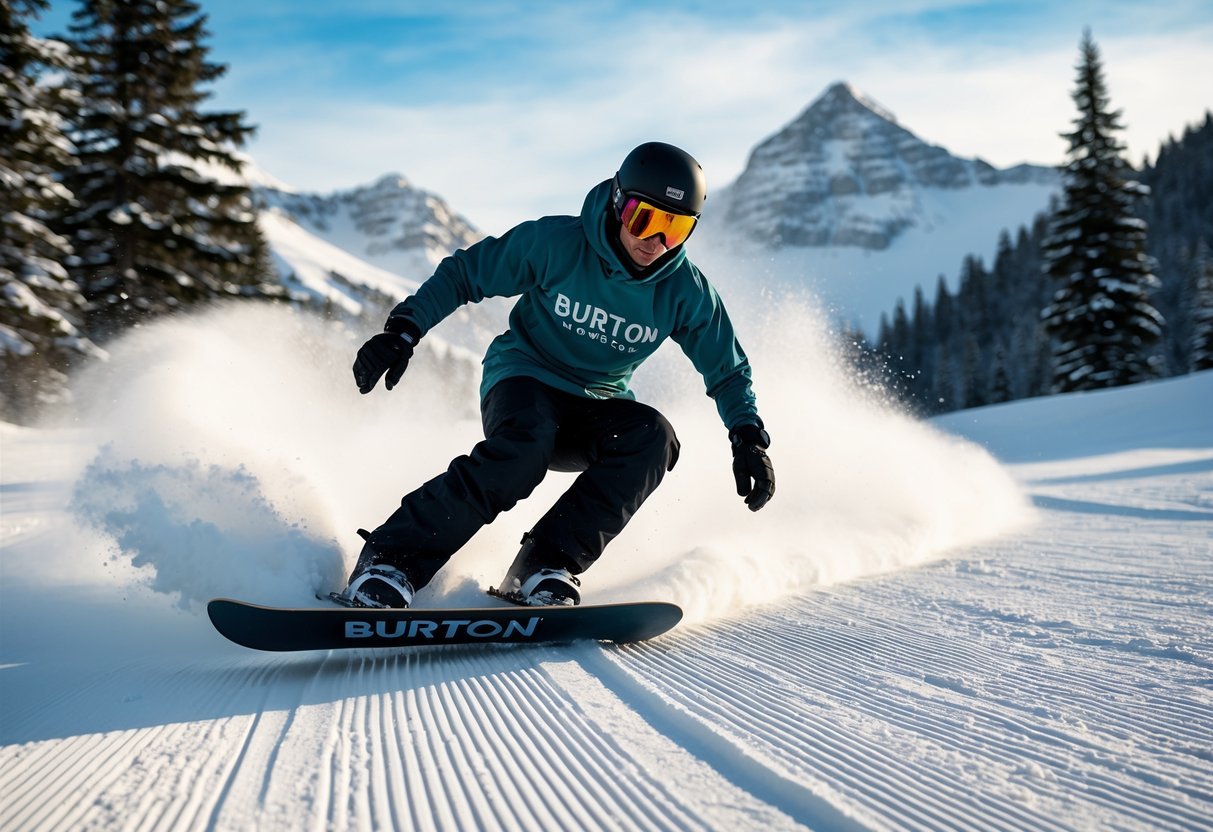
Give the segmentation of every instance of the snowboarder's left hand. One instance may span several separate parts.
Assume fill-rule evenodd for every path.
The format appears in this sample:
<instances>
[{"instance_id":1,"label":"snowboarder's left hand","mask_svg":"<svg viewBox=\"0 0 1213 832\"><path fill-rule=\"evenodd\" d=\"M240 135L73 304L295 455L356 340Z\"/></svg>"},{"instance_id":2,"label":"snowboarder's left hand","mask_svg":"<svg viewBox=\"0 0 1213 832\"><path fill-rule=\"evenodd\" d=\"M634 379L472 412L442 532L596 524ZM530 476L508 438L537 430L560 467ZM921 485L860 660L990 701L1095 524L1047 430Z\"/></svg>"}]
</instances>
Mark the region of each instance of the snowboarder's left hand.
<instances>
[{"instance_id":1,"label":"snowboarder's left hand","mask_svg":"<svg viewBox=\"0 0 1213 832\"><path fill-rule=\"evenodd\" d=\"M352 369L356 383L361 393L366 394L372 390L386 372L385 387L390 391L400 380L413 354L415 346L420 337L420 330L410 319L400 317L388 318L384 332L371 337L359 350Z\"/></svg>"},{"instance_id":2,"label":"snowboarder's left hand","mask_svg":"<svg viewBox=\"0 0 1213 832\"><path fill-rule=\"evenodd\" d=\"M770 445L770 435L759 425L745 423L729 431L733 450L733 471L739 496L745 497L745 502L751 511L759 511L773 497L775 490L775 478L772 464L765 451Z\"/></svg>"}]
</instances>

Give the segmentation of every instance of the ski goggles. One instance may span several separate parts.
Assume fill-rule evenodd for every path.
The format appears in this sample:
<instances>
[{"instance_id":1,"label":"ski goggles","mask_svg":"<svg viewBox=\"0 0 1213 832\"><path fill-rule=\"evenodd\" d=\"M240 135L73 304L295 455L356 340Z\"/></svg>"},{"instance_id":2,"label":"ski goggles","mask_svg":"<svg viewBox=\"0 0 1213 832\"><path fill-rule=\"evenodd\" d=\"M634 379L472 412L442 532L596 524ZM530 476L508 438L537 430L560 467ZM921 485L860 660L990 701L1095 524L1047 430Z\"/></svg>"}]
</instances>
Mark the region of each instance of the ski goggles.
<instances>
[{"instance_id":1,"label":"ski goggles","mask_svg":"<svg viewBox=\"0 0 1213 832\"><path fill-rule=\"evenodd\" d=\"M636 238L644 239L660 234L664 235L666 249L672 249L685 242L693 230L697 222L697 216L674 213L637 197L627 197L620 214L623 227Z\"/></svg>"}]
</instances>

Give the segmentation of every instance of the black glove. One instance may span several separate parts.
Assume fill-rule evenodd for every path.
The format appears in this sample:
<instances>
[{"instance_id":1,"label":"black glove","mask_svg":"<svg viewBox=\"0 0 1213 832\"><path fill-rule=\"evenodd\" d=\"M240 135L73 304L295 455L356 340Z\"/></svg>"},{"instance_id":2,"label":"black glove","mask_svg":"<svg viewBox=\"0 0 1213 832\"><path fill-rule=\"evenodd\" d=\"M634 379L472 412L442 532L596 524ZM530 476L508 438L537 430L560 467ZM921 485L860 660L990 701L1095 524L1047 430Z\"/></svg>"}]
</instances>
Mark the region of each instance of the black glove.
<instances>
[{"instance_id":1,"label":"black glove","mask_svg":"<svg viewBox=\"0 0 1213 832\"><path fill-rule=\"evenodd\" d=\"M370 338L358 351L353 367L354 380L362 394L367 394L374 388L380 378L386 373L385 386L390 392L400 380L413 354L415 346L420 338L420 330L410 319L402 317L390 317L385 326L385 331Z\"/></svg>"},{"instance_id":2,"label":"black glove","mask_svg":"<svg viewBox=\"0 0 1213 832\"><path fill-rule=\"evenodd\" d=\"M751 511L759 511L773 497L775 490L775 478L772 464L765 451L770 446L770 436L760 425L744 424L736 427L729 433L733 454L733 469L738 495L744 497Z\"/></svg>"}]
</instances>

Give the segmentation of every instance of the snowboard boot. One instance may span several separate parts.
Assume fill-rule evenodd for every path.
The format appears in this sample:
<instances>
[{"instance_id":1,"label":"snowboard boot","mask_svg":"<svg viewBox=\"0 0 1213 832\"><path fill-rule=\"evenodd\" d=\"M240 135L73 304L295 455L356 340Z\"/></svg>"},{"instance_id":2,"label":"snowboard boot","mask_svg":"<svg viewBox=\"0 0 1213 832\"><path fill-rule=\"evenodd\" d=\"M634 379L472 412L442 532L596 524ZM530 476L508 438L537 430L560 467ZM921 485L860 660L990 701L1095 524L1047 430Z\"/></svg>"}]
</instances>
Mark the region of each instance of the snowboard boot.
<instances>
[{"instance_id":1,"label":"snowboard boot","mask_svg":"<svg viewBox=\"0 0 1213 832\"><path fill-rule=\"evenodd\" d=\"M364 545L346 588L342 592L329 594L331 599L346 606L376 608L408 608L414 596L414 587L405 572L387 562L367 541ZM359 528L359 534L366 540L370 534Z\"/></svg>"},{"instance_id":2,"label":"snowboard boot","mask_svg":"<svg viewBox=\"0 0 1213 832\"><path fill-rule=\"evenodd\" d=\"M577 606L580 602L580 580L565 566L560 563L566 559L557 556L552 557L541 551L533 538L529 534L523 537L523 545L505 578L494 594L514 603L527 606Z\"/></svg>"},{"instance_id":3,"label":"snowboard boot","mask_svg":"<svg viewBox=\"0 0 1213 832\"><path fill-rule=\"evenodd\" d=\"M517 594L526 606L577 606L580 602L580 580L565 569L543 568L520 582L514 581L518 586Z\"/></svg>"},{"instance_id":4,"label":"snowboard boot","mask_svg":"<svg viewBox=\"0 0 1213 832\"><path fill-rule=\"evenodd\" d=\"M386 564L375 564L358 573L336 599L348 606L374 608L407 608L411 603L414 593L411 583L402 571Z\"/></svg>"}]
</instances>

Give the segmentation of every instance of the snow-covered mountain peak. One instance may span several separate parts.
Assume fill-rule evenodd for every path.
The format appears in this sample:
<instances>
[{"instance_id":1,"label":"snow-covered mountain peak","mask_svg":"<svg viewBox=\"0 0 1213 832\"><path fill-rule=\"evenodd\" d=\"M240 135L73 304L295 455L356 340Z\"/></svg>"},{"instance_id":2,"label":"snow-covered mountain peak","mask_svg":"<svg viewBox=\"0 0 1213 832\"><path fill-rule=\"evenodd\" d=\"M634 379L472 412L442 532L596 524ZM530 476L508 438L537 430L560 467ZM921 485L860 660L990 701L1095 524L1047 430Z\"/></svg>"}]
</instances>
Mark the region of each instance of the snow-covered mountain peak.
<instances>
[{"instance_id":1,"label":"snow-covered mountain peak","mask_svg":"<svg viewBox=\"0 0 1213 832\"><path fill-rule=\"evenodd\" d=\"M405 281L394 291L382 281L348 273L350 267L332 263L319 271L316 280L305 280L299 256L286 266L313 291L329 295L327 272L335 270L355 284L367 283L398 298L428 276L439 261L457 249L466 247L484 236L441 197L415 186L402 173L389 173L369 184L325 194L303 193L271 187L257 187L258 200L281 222L264 222L279 255L284 256L285 237L293 225L367 263L400 276Z\"/></svg>"},{"instance_id":2,"label":"snow-covered mountain peak","mask_svg":"<svg viewBox=\"0 0 1213 832\"><path fill-rule=\"evenodd\" d=\"M412 184L403 174L396 172L390 172L382 176L369 186L364 186L361 190L369 192L388 192L405 190L409 190L415 188Z\"/></svg>"},{"instance_id":3,"label":"snow-covered mountain peak","mask_svg":"<svg viewBox=\"0 0 1213 832\"><path fill-rule=\"evenodd\" d=\"M728 228L746 238L771 247L853 246L868 249L884 249L907 228L932 226L929 192L1018 184L1056 185L1058 175L1054 169L1022 164L1004 172L981 160L958 158L942 147L929 144L898 123L894 115L846 82L836 82L787 126L760 143L752 152L744 172L721 196Z\"/></svg>"},{"instance_id":4,"label":"snow-covered mountain peak","mask_svg":"<svg viewBox=\"0 0 1213 832\"><path fill-rule=\"evenodd\" d=\"M330 240L333 233L343 233L343 247L354 253L374 256L396 251L419 249L443 256L478 239L482 236L467 220L457 213L440 197L417 187L400 173L390 173L372 183L324 195L286 192L270 188L258 189L263 201L306 227L322 232Z\"/></svg>"},{"instance_id":5,"label":"snow-covered mountain peak","mask_svg":"<svg viewBox=\"0 0 1213 832\"><path fill-rule=\"evenodd\" d=\"M897 120L895 115L846 81L838 81L829 86L823 94L809 105L795 121L809 120L816 126L846 126L850 120L846 118L847 114L861 118L874 116L879 119L896 124Z\"/></svg>"},{"instance_id":6,"label":"snow-covered mountain peak","mask_svg":"<svg viewBox=\"0 0 1213 832\"><path fill-rule=\"evenodd\" d=\"M414 292L446 256L479 240L483 235L443 199L412 184L403 174L392 172L366 185L324 194L298 192L288 187L257 187L257 197L263 208L260 223L273 252L274 262L284 284L290 291L334 306L349 315L362 316L378 326L392 305ZM504 327L505 311L492 304L480 304L455 316L458 323L445 327L441 339L429 338L428 343L480 347Z\"/></svg>"}]
</instances>

